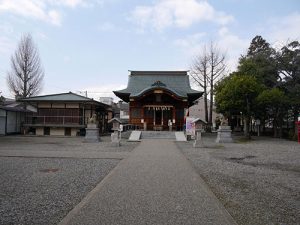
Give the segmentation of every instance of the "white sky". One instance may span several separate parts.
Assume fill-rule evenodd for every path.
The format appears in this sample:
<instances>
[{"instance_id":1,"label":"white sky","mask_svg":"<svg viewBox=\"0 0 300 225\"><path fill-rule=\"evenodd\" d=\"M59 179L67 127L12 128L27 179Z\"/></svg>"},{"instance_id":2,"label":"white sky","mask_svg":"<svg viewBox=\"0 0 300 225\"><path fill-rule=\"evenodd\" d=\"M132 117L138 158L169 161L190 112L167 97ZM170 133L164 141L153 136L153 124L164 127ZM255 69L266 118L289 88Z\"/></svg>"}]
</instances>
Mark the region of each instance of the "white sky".
<instances>
[{"instance_id":1,"label":"white sky","mask_svg":"<svg viewBox=\"0 0 300 225\"><path fill-rule=\"evenodd\" d=\"M201 53L202 46L213 40L227 53L227 58L230 69L234 69L241 54L245 54L252 38L257 35L261 35L270 43L274 45L283 43L300 38L300 2L296 0L275 1L269 0L260 1L254 0L215 0L211 1L193 0L148 0L143 1L131 0L0 0L0 90L5 97L13 97L7 88L5 76L10 69L10 58L13 53L22 34L30 32L39 49L40 55L45 71L44 88L42 94L69 92L88 91L88 96L97 99L101 96L114 96L112 90L123 89L127 84L128 70L188 70L195 55Z\"/></svg>"}]
</instances>

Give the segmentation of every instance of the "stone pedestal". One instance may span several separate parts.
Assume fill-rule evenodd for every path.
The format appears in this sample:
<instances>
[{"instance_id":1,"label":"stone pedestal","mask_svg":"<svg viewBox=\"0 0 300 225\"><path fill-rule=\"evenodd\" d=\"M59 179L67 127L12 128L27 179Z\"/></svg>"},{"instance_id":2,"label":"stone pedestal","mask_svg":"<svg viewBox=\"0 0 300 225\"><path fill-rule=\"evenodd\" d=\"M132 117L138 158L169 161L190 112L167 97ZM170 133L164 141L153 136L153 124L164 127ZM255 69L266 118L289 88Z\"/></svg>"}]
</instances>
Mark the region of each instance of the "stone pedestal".
<instances>
[{"instance_id":1,"label":"stone pedestal","mask_svg":"<svg viewBox=\"0 0 300 225\"><path fill-rule=\"evenodd\" d=\"M201 131L196 131L196 137L194 142L193 145L194 148L204 147L202 139L202 136Z\"/></svg>"},{"instance_id":2,"label":"stone pedestal","mask_svg":"<svg viewBox=\"0 0 300 225\"><path fill-rule=\"evenodd\" d=\"M232 131L230 127L231 126L220 126L217 132L217 137L216 142L219 143L232 143L233 141L232 136L231 138L231 133Z\"/></svg>"},{"instance_id":3,"label":"stone pedestal","mask_svg":"<svg viewBox=\"0 0 300 225\"><path fill-rule=\"evenodd\" d=\"M88 142L92 143L99 142L100 140L99 131L99 127L98 129L96 124L88 124L87 128L86 129L86 133L84 142Z\"/></svg>"},{"instance_id":4,"label":"stone pedestal","mask_svg":"<svg viewBox=\"0 0 300 225\"><path fill-rule=\"evenodd\" d=\"M111 134L111 145L115 147L119 147L120 145L120 141L119 132L117 131L113 131L115 132Z\"/></svg>"}]
</instances>

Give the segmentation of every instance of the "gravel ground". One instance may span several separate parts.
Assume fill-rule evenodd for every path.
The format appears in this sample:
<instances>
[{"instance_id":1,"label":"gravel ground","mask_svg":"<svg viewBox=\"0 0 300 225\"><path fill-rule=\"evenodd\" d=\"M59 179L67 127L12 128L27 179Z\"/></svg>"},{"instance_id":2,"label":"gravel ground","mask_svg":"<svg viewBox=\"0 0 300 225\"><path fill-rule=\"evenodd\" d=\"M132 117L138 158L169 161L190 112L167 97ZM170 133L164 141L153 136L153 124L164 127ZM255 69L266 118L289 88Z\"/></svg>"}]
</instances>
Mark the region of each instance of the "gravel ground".
<instances>
[{"instance_id":1,"label":"gravel ground","mask_svg":"<svg viewBox=\"0 0 300 225\"><path fill-rule=\"evenodd\" d=\"M240 142L228 144L214 144L215 136L208 135L204 135L203 139L205 148L192 148L192 141L185 143L177 143L177 145L191 162L201 176L220 200L238 224L257 225L264 224L300 224L300 145L295 142L269 138L255 137L253 141L247 142Z\"/></svg>"},{"instance_id":2,"label":"gravel ground","mask_svg":"<svg viewBox=\"0 0 300 225\"><path fill-rule=\"evenodd\" d=\"M121 139L121 147L112 147L111 142L110 136L101 136L101 142L95 143L84 143L84 137L57 137L49 136L45 137L35 136L5 136L0 138L0 150L7 150L11 149L16 150L35 150L40 151L38 150L55 151L87 151L110 152L129 152L133 150L138 144L137 142L129 142L125 139Z\"/></svg>"},{"instance_id":3,"label":"gravel ground","mask_svg":"<svg viewBox=\"0 0 300 225\"><path fill-rule=\"evenodd\" d=\"M111 159L56 159L42 158L0 157L0 224L6 225L15 224L26 224L30 225L39 224L39 225L56 224L76 205L80 202L83 197L90 191L118 164L119 160Z\"/></svg>"}]
</instances>

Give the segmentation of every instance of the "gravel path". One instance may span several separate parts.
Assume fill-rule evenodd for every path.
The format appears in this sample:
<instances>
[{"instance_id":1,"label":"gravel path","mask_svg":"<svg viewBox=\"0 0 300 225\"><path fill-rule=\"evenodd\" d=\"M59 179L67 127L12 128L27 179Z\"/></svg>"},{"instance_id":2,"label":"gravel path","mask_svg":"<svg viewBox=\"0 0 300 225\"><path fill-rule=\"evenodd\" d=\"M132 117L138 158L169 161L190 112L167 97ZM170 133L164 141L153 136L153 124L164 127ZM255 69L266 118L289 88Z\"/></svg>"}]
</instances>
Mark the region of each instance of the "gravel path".
<instances>
[{"instance_id":1,"label":"gravel path","mask_svg":"<svg viewBox=\"0 0 300 225\"><path fill-rule=\"evenodd\" d=\"M254 141L245 143L219 144L214 143L215 137L203 135L205 148L192 148L192 142L176 143L181 150L191 162L201 176L207 183L229 212L239 224L251 225L270 224L299 224L300 218L300 145L294 142L269 138L254 138Z\"/></svg>"},{"instance_id":2,"label":"gravel path","mask_svg":"<svg viewBox=\"0 0 300 225\"><path fill-rule=\"evenodd\" d=\"M84 137L57 137L49 136L45 137L33 136L34 137L28 136L6 136L0 138L0 150L7 150L11 149L16 150L22 150L26 151L27 150L34 151L32 150L41 151L39 150L48 151L74 151L72 152L81 151L86 151L109 152L129 152L133 150L139 143L133 142L128 142L124 139L121 140L121 147L115 147L111 145L111 141L110 136L101 136L101 142L95 143L84 143Z\"/></svg>"},{"instance_id":3,"label":"gravel path","mask_svg":"<svg viewBox=\"0 0 300 225\"><path fill-rule=\"evenodd\" d=\"M118 164L119 160L111 159L57 159L35 158L18 158L0 157L0 224L6 225L15 224L26 224L30 225L39 224L39 225L56 224L90 191Z\"/></svg>"}]
</instances>

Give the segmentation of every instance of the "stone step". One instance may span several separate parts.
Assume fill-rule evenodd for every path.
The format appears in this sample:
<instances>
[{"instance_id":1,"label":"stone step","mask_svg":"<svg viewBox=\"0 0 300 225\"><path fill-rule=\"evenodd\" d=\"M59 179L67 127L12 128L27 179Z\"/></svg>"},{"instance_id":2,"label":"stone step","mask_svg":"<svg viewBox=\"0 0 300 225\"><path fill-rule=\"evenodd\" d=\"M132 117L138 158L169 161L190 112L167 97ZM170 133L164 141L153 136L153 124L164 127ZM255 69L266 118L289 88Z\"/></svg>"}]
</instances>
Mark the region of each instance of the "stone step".
<instances>
[{"instance_id":1,"label":"stone step","mask_svg":"<svg viewBox=\"0 0 300 225\"><path fill-rule=\"evenodd\" d=\"M187 141L187 139L184 133L185 132L175 132L176 140L177 141L183 142Z\"/></svg>"},{"instance_id":2,"label":"stone step","mask_svg":"<svg viewBox=\"0 0 300 225\"><path fill-rule=\"evenodd\" d=\"M141 138L144 139L175 139L175 132L163 131L142 131Z\"/></svg>"}]
</instances>

